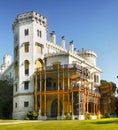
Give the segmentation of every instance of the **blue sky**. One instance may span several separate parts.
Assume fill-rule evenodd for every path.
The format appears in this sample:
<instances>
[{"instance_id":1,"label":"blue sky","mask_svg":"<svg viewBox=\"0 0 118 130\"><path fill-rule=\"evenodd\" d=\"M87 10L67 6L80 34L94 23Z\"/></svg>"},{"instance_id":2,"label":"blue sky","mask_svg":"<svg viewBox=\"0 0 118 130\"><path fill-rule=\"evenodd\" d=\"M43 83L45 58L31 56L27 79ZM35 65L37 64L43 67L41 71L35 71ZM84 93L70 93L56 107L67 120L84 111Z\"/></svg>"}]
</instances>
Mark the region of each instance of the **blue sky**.
<instances>
[{"instance_id":1,"label":"blue sky","mask_svg":"<svg viewBox=\"0 0 118 130\"><path fill-rule=\"evenodd\" d=\"M26 12L32 11L33 10L47 17L48 21L48 34L52 31L56 31L57 41L58 45L60 42L61 36L65 35L66 43L66 47L68 47L70 41L73 40L74 44L77 49L77 50L81 50L83 48L86 50L92 50L96 52L98 57L97 58L97 66L99 66L102 70L101 79L114 82L118 85L118 80L116 77L118 74L118 18L118 0L0 0L0 63L1 65L3 61L3 57L5 54L9 54L13 56L13 39L12 24L14 20L18 13L19 14Z\"/></svg>"}]
</instances>

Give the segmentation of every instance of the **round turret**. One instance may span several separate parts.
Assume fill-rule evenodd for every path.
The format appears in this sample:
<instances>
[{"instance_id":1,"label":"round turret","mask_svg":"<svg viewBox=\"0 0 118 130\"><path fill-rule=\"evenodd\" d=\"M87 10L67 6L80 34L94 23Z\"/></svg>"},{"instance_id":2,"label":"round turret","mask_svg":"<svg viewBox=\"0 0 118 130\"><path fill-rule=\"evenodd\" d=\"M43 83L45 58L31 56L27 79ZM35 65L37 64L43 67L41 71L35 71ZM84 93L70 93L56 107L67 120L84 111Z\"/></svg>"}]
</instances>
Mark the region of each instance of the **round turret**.
<instances>
[{"instance_id":1,"label":"round turret","mask_svg":"<svg viewBox=\"0 0 118 130\"><path fill-rule=\"evenodd\" d=\"M78 54L79 56L83 58L88 62L93 65L96 66L96 60L97 56L96 53L90 50L89 51L85 50L81 50L83 51L79 51Z\"/></svg>"}]
</instances>

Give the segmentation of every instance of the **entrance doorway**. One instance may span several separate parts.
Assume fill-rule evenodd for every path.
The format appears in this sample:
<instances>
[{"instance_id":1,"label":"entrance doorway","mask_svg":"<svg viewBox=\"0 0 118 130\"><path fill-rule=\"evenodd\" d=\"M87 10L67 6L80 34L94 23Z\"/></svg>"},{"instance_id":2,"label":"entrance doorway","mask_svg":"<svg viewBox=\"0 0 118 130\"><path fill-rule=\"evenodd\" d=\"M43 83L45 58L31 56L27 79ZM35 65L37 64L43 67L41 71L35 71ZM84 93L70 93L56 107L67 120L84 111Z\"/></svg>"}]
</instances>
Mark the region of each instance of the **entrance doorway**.
<instances>
[{"instance_id":1,"label":"entrance doorway","mask_svg":"<svg viewBox=\"0 0 118 130\"><path fill-rule=\"evenodd\" d=\"M56 99L52 102L51 109L51 117L57 117L58 109L58 99ZM62 103L60 101L60 117L62 114Z\"/></svg>"}]
</instances>

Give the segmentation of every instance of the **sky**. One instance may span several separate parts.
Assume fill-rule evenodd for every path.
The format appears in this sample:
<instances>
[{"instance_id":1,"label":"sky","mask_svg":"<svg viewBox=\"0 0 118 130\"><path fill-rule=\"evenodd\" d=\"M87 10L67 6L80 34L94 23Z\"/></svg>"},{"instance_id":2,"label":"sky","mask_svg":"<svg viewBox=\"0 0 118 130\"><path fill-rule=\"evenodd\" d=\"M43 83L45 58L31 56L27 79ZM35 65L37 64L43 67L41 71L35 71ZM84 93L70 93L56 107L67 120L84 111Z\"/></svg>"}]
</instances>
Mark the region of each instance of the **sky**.
<instances>
[{"instance_id":1,"label":"sky","mask_svg":"<svg viewBox=\"0 0 118 130\"><path fill-rule=\"evenodd\" d=\"M74 42L74 46L77 50L81 50L83 48L86 50L90 50L94 51L97 55L97 65L102 71L101 75L101 79L116 83L118 87L118 79L116 78L118 74L118 0L0 0L0 66L3 62L3 56L6 54L10 54L13 58L13 36L12 25L17 15L20 14L31 11L35 11L40 14L46 17L48 21L48 36L54 30L56 34L57 44L60 44L61 38L63 36L65 36L66 44L67 49L71 40L75 41Z\"/></svg>"}]
</instances>

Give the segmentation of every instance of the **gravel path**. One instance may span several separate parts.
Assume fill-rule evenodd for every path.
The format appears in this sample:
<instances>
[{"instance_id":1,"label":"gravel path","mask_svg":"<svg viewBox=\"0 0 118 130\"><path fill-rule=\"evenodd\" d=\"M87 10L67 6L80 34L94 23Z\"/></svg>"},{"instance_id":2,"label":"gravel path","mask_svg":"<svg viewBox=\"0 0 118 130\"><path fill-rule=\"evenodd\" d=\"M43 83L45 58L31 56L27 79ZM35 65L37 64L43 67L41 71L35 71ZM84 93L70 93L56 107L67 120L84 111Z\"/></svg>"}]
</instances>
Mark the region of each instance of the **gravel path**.
<instances>
[{"instance_id":1,"label":"gravel path","mask_svg":"<svg viewBox=\"0 0 118 130\"><path fill-rule=\"evenodd\" d=\"M38 120L34 121L23 121L11 122L0 122L0 125L4 125L13 124L17 124L26 123L39 122L43 122L41 121Z\"/></svg>"}]
</instances>

